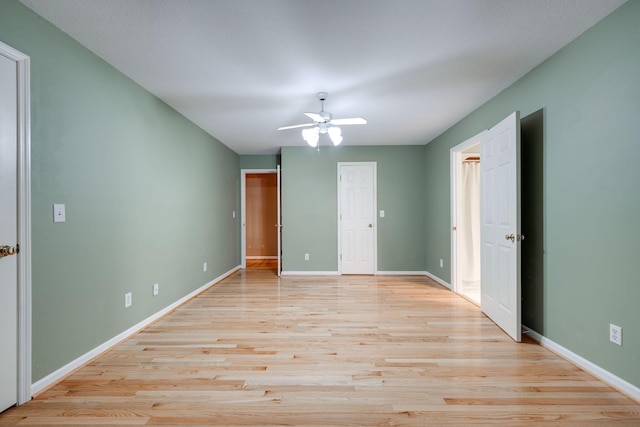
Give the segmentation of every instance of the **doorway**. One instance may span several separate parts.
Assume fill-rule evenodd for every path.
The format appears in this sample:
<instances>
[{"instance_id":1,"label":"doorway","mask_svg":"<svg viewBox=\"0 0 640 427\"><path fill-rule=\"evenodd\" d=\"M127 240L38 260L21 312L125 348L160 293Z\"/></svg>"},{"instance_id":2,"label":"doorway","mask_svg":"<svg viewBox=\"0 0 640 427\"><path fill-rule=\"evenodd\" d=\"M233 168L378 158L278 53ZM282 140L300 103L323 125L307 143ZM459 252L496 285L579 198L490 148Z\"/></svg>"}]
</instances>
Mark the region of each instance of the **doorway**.
<instances>
[{"instance_id":1,"label":"doorway","mask_svg":"<svg viewBox=\"0 0 640 427\"><path fill-rule=\"evenodd\" d=\"M484 132L475 136L451 149L452 233L452 286L453 290L480 307L481 303L480 224L480 143Z\"/></svg>"},{"instance_id":2,"label":"doorway","mask_svg":"<svg viewBox=\"0 0 640 427\"><path fill-rule=\"evenodd\" d=\"M521 261L517 269L519 273L511 282L519 282L520 286L514 290L521 305L520 309L521 323L538 332L544 331L544 223L543 196L544 180L543 176L544 114L543 110L539 110L519 120L520 128L518 132L521 142L521 153L519 157L521 198L520 232L498 233L503 238L507 237L512 241L508 245L514 245L520 249ZM453 290L484 309L482 294L476 299L475 287L469 289L463 279L467 260L462 252L464 232L460 211L464 208L462 184L464 180L462 165L467 156L475 156L480 142L488 139L487 130L451 149L451 210L452 214L451 255L451 274ZM480 266L480 275L484 277L484 271ZM509 269L499 268L498 271L504 272ZM505 306L505 302L501 301L500 306ZM507 182L503 178L497 182ZM480 155L478 161L483 160Z\"/></svg>"},{"instance_id":3,"label":"doorway","mask_svg":"<svg viewBox=\"0 0 640 427\"><path fill-rule=\"evenodd\" d=\"M0 339L3 344L0 348L0 412L16 404L20 405L31 399L31 249L30 134L30 57L0 42L0 158L0 246L4 246L2 253L7 256L0 257Z\"/></svg>"},{"instance_id":4,"label":"doorway","mask_svg":"<svg viewBox=\"0 0 640 427\"><path fill-rule=\"evenodd\" d=\"M248 268L267 269L276 271L279 276L281 269L280 256L281 252L280 225L280 177L279 168L275 170L242 170L241 200L242 240L242 268Z\"/></svg>"}]
</instances>

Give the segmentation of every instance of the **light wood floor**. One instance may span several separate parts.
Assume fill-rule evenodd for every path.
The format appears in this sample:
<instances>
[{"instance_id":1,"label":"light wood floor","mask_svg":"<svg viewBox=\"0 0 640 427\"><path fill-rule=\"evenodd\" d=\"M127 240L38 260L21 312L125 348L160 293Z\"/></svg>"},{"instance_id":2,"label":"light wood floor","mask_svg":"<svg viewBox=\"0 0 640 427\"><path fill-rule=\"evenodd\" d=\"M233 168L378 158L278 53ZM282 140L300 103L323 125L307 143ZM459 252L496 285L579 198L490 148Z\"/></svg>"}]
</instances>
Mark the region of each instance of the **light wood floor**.
<instances>
[{"instance_id":1,"label":"light wood floor","mask_svg":"<svg viewBox=\"0 0 640 427\"><path fill-rule=\"evenodd\" d=\"M10 409L0 416L0 425L271 425L544 426L640 426L640 405L531 341L516 344L479 312L477 307L424 277L378 276L275 277L271 270L257 269L238 272L82 368L22 407Z\"/></svg>"},{"instance_id":2,"label":"light wood floor","mask_svg":"<svg viewBox=\"0 0 640 427\"><path fill-rule=\"evenodd\" d=\"M268 269L273 270L277 272L277 259L246 259L246 263L247 269Z\"/></svg>"}]
</instances>

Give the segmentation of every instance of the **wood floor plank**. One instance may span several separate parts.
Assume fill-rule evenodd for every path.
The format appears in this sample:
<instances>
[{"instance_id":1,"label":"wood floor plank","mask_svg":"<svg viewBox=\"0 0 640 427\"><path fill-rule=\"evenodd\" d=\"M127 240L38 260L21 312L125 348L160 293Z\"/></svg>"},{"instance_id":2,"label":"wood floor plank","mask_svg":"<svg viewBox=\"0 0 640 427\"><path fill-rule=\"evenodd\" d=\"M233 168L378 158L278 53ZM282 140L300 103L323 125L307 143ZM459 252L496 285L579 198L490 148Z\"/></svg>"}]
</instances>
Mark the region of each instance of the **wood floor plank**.
<instances>
[{"instance_id":1,"label":"wood floor plank","mask_svg":"<svg viewBox=\"0 0 640 427\"><path fill-rule=\"evenodd\" d=\"M444 426L640 426L640 405L530 340L516 344L472 304L445 289L429 278L418 276L276 276L271 268L255 268L238 272L99 357L21 407L12 408L0 415L0 425L217 425L236 426L261 425L350 426L377 425Z\"/></svg>"}]
</instances>

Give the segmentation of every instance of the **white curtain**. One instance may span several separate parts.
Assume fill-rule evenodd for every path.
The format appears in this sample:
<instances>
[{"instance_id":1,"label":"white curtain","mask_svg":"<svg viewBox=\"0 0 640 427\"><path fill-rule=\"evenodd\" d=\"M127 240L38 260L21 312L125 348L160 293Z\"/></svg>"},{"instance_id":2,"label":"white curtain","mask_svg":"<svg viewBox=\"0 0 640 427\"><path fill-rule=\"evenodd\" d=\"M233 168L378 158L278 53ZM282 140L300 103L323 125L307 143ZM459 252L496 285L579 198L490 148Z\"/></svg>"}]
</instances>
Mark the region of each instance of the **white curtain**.
<instances>
[{"instance_id":1,"label":"white curtain","mask_svg":"<svg viewBox=\"0 0 640 427\"><path fill-rule=\"evenodd\" d=\"M460 267L459 272L462 283L465 287L474 287L479 286L480 282L480 175L479 162L464 162L462 165L462 196L460 202L460 221L458 225L459 237L459 259Z\"/></svg>"}]
</instances>

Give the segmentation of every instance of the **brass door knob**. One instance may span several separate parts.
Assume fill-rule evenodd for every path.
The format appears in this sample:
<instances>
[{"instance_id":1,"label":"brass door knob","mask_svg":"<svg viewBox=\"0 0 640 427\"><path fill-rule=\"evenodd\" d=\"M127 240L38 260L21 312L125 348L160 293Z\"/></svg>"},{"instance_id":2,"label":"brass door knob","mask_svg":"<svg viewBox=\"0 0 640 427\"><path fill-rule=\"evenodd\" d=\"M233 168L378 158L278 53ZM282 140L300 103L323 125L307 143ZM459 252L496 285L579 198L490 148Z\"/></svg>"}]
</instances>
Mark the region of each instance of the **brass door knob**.
<instances>
[{"instance_id":1,"label":"brass door knob","mask_svg":"<svg viewBox=\"0 0 640 427\"><path fill-rule=\"evenodd\" d=\"M5 246L0 246L0 257L4 257L14 255L18 253L19 253L19 245L14 246L4 245Z\"/></svg>"}]
</instances>

